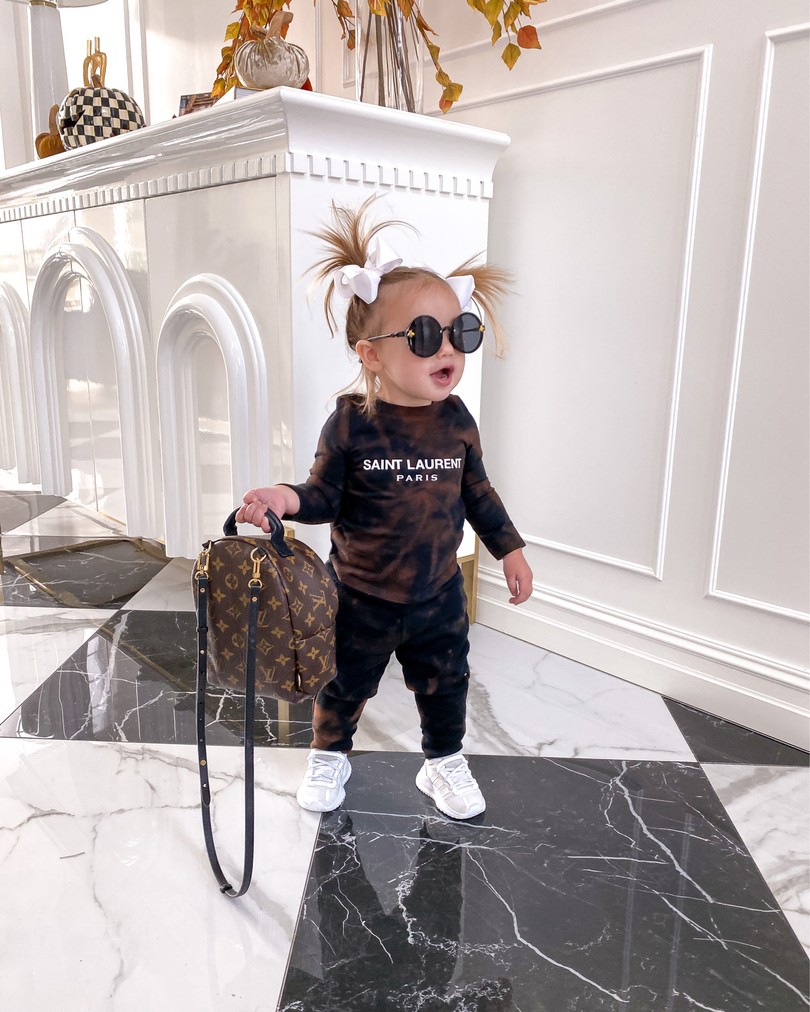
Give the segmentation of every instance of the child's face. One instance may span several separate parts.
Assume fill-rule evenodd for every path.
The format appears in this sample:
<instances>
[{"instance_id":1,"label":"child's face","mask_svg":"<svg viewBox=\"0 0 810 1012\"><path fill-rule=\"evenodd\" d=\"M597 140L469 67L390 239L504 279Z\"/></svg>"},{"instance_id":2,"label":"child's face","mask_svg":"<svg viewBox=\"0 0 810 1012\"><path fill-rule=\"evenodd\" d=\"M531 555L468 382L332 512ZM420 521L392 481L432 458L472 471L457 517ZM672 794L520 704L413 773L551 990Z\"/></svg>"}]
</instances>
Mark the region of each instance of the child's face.
<instances>
[{"instance_id":1,"label":"child's face","mask_svg":"<svg viewBox=\"0 0 810 1012\"><path fill-rule=\"evenodd\" d=\"M380 399L390 403L406 406L424 406L446 399L460 381L464 370L465 354L453 348L446 331L439 351L429 358L419 357L411 351L405 337L395 337L372 341L359 341L356 349L363 363L380 378ZM461 311L458 300L450 287L441 281L406 281L383 289L380 298L380 311L376 314L375 335L403 332L418 315L433 316L443 327L451 324Z\"/></svg>"}]
</instances>

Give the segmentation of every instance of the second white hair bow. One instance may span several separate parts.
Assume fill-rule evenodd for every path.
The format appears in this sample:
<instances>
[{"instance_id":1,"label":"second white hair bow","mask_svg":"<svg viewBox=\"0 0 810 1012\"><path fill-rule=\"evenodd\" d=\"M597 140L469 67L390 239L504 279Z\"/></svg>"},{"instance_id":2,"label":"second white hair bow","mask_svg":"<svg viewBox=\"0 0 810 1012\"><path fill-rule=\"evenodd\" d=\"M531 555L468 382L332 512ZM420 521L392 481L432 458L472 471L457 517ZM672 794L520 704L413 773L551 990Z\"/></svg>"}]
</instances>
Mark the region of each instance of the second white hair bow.
<instances>
[{"instance_id":1,"label":"second white hair bow","mask_svg":"<svg viewBox=\"0 0 810 1012\"><path fill-rule=\"evenodd\" d=\"M368 257L363 267L353 264L341 268L334 273L335 292L347 300L356 295L367 304L375 302L381 277L401 265L402 261L380 236L375 236L370 243Z\"/></svg>"}]
</instances>

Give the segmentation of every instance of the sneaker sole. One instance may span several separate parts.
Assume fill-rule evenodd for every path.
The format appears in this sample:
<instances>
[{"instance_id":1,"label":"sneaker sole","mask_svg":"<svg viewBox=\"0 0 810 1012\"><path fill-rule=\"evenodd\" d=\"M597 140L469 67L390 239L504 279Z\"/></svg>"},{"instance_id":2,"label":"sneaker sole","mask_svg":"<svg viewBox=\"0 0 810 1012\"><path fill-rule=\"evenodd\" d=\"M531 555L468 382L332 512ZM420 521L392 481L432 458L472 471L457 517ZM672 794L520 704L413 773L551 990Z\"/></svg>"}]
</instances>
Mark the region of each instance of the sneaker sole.
<instances>
[{"instance_id":1,"label":"sneaker sole","mask_svg":"<svg viewBox=\"0 0 810 1012\"><path fill-rule=\"evenodd\" d=\"M334 811L342 805L346 795L345 789L345 785L350 778L352 773L351 766L349 766L347 775L341 786L339 796L337 802L331 807L326 808L320 806L316 803L306 804L301 801L297 793L296 798L299 807L305 810L321 814L323 814Z\"/></svg>"},{"instance_id":2,"label":"sneaker sole","mask_svg":"<svg viewBox=\"0 0 810 1012\"><path fill-rule=\"evenodd\" d=\"M421 768L418 773L415 782L418 789L424 794L432 799L437 809L446 816L457 821L463 821L471 819L483 813L486 809L486 804L479 810L466 815L459 815L450 811L441 798L435 794L432 783Z\"/></svg>"}]
</instances>

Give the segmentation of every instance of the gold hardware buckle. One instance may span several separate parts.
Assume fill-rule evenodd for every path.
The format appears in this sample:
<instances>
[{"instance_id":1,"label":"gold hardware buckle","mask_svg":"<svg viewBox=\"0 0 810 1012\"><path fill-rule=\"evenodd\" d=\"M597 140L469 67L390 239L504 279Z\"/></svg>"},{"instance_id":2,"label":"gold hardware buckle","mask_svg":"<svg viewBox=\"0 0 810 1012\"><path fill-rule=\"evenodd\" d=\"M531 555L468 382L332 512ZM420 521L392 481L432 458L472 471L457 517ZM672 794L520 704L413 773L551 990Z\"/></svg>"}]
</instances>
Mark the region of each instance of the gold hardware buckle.
<instances>
[{"instance_id":1,"label":"gold hardware buckle","mask_svg":"<svg viewBox=\"0 0 810 1012\"><path fill-rule=\"evenodd\" d=\"M252 550L250 557L253 562L253 571L251 580L249 582L248 586L261 588L263 585L261 579L261 561L266 555L258 546Z\"/></svg>"},{"instance_id":2,"label":"gold hardware buckle","mask_svg":"<svg viewBox=\"0 0 810 1012\"><path fill-rule=\"evenodd\" d=\"M203 547L197 560L197 569L195 573L195 579L199 581L204 576L208 577L208 571L210 559L210 554L211 542L207 542Z\"/></svg>"}]
</instances>

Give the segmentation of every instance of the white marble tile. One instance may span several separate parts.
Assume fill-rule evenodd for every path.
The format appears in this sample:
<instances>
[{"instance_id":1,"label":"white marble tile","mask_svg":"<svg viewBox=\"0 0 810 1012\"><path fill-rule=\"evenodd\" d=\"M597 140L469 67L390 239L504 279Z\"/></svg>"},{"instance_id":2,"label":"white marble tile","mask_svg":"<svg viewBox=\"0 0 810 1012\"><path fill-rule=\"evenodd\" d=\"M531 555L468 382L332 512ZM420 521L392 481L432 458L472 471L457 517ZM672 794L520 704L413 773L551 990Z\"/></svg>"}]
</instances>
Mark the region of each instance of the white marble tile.
<instances>
[{"instance_id":1,"label":"white marble tile","mask_svg":"<svg viewBox=\"0 0 810 1012\"><path fill-rule=\"evenodd\" d=\"M470 683L465 751L471 754L489 754L694 762L694 757L660 695L477 624L470 630ZM420 730L413 696L403 685L400 667L394 660L385 673L378 695L367 704L354 739L356 749L420 750Z\"/></svg>"},{"instance_id":2,"label":"white marble tile","mask_svg":"<svg viewBox=\"0 0 810 1012\"><path fill-rule=\"evenodd\" d=\"M165 611L191 612L195 610L191 575L195 561L175 557L160 572L123 606L128 610Z\"/></svg>"},{"instance_id":3,"label":"white marble tile","mask_svg":"<svg viewBox=\"0 0 810 1012\"><path fill-rule=\"evenodd\" d=\"M66 501L22 525L6 532L19 536L24 535L76 535L95 538L121 535L125 533L124 527L115 521L92 512L76 503Z\"/></svg>"},{"instance_id":4,"label":"white marble tile","mask_svg":"<svg viewBox=\"0 0 810 1012\"><path fill-rule=\"evenodd\" d=\"M810 769L779 766L751 766L716 764L704 764L703 769L711 783L801 943L810 955Z\"/></svg>"},{"instance_id":5,"label":"white marble tile","mask_svg":"<svg viewBox=\"0 0 810 1012\"><path fill-rule=\"evenodd\" d=\"M3 899L3 921L15 929L4 933L3 1004L5 1008L34 1010L60 1008L84 1012L134 1012L141 1009L193 1009L197 1012L274 1012L277 1003L320 817L299 809L293 796L307 759L303 750L260 750L256 767L256 851L253 883L247 895L235 901L221 895L206 858L200 819L196 757L192 747L37 742L0 739L0 889ZM214 822L221 863L235 883L242 869L242 750L213 748Z\"/></svg>"},{"instance_id":6,"label":"white marble tile","mask_svg":"<svg viewBox=\"0 0 810 1012\"><path fill-rule=\"evenodd\" d=\"M76 650L92 636L115 611L99 609L72 609L2 606L0 610L0 720L5 719L49 676Z\"/></svg>"}]
</instances>

